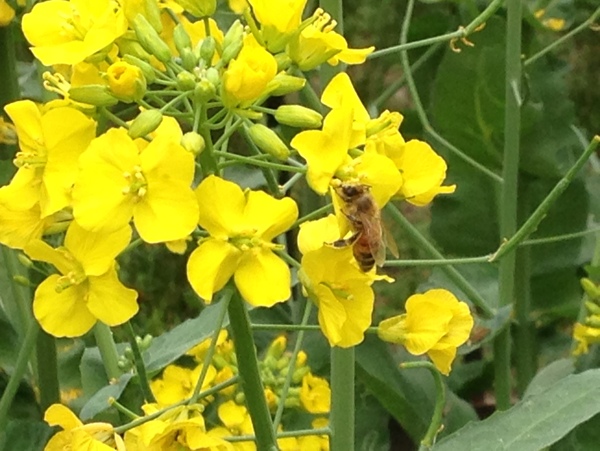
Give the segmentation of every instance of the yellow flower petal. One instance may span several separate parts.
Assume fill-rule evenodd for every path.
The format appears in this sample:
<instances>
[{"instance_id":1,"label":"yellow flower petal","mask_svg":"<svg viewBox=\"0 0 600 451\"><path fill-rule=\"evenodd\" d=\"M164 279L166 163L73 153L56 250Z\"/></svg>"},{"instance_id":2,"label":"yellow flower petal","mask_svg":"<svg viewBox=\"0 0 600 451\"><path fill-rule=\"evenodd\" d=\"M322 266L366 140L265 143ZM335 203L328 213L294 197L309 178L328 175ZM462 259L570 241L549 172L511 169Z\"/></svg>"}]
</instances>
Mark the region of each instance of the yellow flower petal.
<instances>
[{"instance_id":1,"label":"yellow flower petal","mask_svg":"<svg viewBox=\"0 0 600 451\"><path fill-rule=\"evenodd\" d=\"M193 251L189 258L187 265L187 278L195 292L203 299L207 302L211 302L213 294L223 288L223 287L232 276L237 267L241 252L239 249L225 241L209 238L201 243L199 247Z\"/></svg>"},{"instance_id":2,"label":"yellow flower petal","mask_svg":"<svg viewBox=\"0 0 600 451\"><path fill-rule=\"evenodd\" d=\"M52 264L54 266L63 274L67 273L72 269L73 263L64 253L58 251L50 246L46 243L40 240L34 240L25 246L24 251L32 260L41 261Z\"/></svg>"},{"instance_id":3,"label":"yellow flower petal","mask_svg":"<svg viewBox=\"0 0 600 451\"><path fill-rule=\"evenodd\" d=\"M41 218L41 212L38 204L28 210L20 211L15 211L7 209L0 204L0 243L15 249L22 249L31 241L35 239L41 239L44 229L53 222L52 217L46 218Z\"/></svg>"},{"instance_id":4,"label":"yellow flower petal","mask_svg":"<svg viewBox=\"0 0 600 451\"><path fill-rule=\"evenodd\" d=\"M231 230L235 230L236 226L242 222L242 217L246 202L244 194L239 186L232 182L227 181L218 177L211 175L202 181L195 191L199 205L199 224L211 234L211 236L218 238L224 238L228 237Z\"/></svg>"},{"instance_id":5,"label":"yellow flower petal","mask_svg":"<svg viewBox=\"0 0 600 451\"><path fill-rule=\"evenodd\" d=\"M427 354L434 364L439 371L446 376L450 373L451 369L451 365L454 360L456 356L457 351L457 347L449 345L444 346L440 346L436 345L435 349L430 349Z\"/></svg>"},{"instance_id":6,"label":"yellow flower petal","mask_svg":"<svg viewBox=\"0 0 600 451\"><path fill-rule=\"evenodd\" d=\"M244 210L244 221L254 230L256 230L256 235L261 237L266 241L270 241L277 236L289 229L298 216L298 208L296 202L292 199L288 197L281 199L276 199L262 191L251 191L247 193L247 203Z\"/></svg>"},{"instance_id":7,"label":"yellow flower petal","mask_svg":"<svg viewBox=\"0 0 600 451\"><path fill-rule=\"evenodd\" d=\"M336 216L331 214L326 217L315 221L308 221L300 225L300 228L297 239L299 249L302 254L321 248L326 243L332 243L340 238L339 233L338 222Z\"/></svg>"},{"instance_id":8,"label":"yellow flower petal","mask_svg":"<svg viewBox=\"0 0 600 451\"><path fill-rule=\"evenodd\" d=\"M344 72L342 72L333 77L323 92L321 98L321 102L332 109L343 107L351 108L353 111L353 120L365 124L370 120L370 116L356 92L348 74Z\"/></svg>"},{"instance_id":9,"label":"yellow flower petal","mask_svg":"<svg viewBox=\"0 0 600 451\"><path fill-rule=\"evenodd\" d=\"M243 298L251 305L265 307L270 307L279 302L286 301L291 295L291 276L289 268L285 262L278 257L269 249L257 247L247 252L243 253L234 275L234 280Z\"/></svg>"},{"instance_id":10,"label":"yellow flower petal","mask_svg":"<svg viewBox=\"0 0 600 451\"><path fill-rule=\"evenodd\" d=\"M78 337L89 331L96 322L96 318L88 309L84 301L86 292L83 285L72 286L59 293L55 289L60 275L51 275L39 285L35 292L33 304L33 312L35 317L45 331L56 337Z\"/></svg>"},{"instance_id":11,"label":"yellow flower petal","mask_svg":"<svg viewBox=\"0 0 600 451\"><path fill-rule=\"evenodd\" d=\"M137 291L127 288L119 281L116 270L113 266L107 273L100 276L91 276L88 278L89 288L87 303L87 307L94 316L109 326L114 326L122 324L132 318L138 312L137 295Z\"/></svg>"},{"instance_id":12,"label":"yellow flower petal","mask_svg":"<svg viewBox=\"0 0 600 451\"><path fill-rule=\"evenodd\" d=\"M51 426L59 426L68 431L69 430L82 426L83 424L75 414L70 409L63 405L59 404L52 404L46 411L44 415L44 421Z\"/></svg>"}]
</instances>

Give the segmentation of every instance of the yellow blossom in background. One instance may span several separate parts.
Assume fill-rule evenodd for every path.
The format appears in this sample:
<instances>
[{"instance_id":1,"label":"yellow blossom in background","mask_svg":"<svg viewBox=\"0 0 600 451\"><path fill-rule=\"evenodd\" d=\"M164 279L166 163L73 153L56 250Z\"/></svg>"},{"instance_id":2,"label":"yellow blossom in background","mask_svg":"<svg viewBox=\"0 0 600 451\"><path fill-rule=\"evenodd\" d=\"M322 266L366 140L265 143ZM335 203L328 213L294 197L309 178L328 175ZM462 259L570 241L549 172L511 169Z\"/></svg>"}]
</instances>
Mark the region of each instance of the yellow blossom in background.
<instances>
[{"instance_id":1,"label":"yellow blossom in background","mask_svg":"<svg viewBox=\"0 0 600 451\"><path fill-rule=\"evenodd\" d=\"M543 26L553 31L561 31L565 28L566 24L565 20L561 18L551 17L546 17L546 9L541 9L536 11L534 15L541 22Z\"/></svg>"},{"instance_id":2,"label":"yellow blossom in background","mask_svg":"<svg viewBox=\"0 0 600 451\"><path fill-rule=\"evenodd\" d=\"M309 436L298 437L298 442L301 450L320 451L329 451L329 439L328 435L313 435ZM311 424L314 429L319 429L327 427L329 423L328 419L324 417L318 417L313 420Z\"/></svg>"},{"instance_id":3,"label":"yellow blossom in background","mask_svg":"<svg viewBox=\"0 0 600 451\"><path fill-rule=\"evenodd\" d=\"M80 160L80 172L73 191L73 215L81 226L90 231L111 231L127 225L132 217L137 230L143 240L150 243L166 242L185 238L194 230L198 219L198 204L191 187L194 174L194 156L184 149L170 133L159 134L140 154L137 146L124 129L111 129L93 141Z\"/></svg>"},{"instance_id":4,"label":"yellow blossom in background","mask_svg":"<svg viewBox=\"0 0 600 451\"><path fill-rule=\"evenodd\" d=\"M120 325L134 316L138 309L136 292L122 285L117 276L115 259L129 243L131 236L131 231L129 227L122 228L112 233L89 233L73 222L67 231L63 246L55 249L40 240L31 241L25 248L25 252L31 259L46 262L55 266L61 274L52 274L38 286L35 292L33 304L33 314L45 331L57 337L78 337L89 331L98 320L110 326Z\"/></svg>"},{"instance_id":5,"label":"yellow blossom in background","mask_svg":"<svg viewBox=\"0 0 600 451\"><path fill-rule=\"evenodd\" d=\"M443 374L448 375L458 347L467 341L474 323L467 304L457 300L453 294L443 289L433 289L424 293L411 296L406 302L406 314L401 315L383 320L379 325L379 337L385 341L402 344L412 355L420 355L427 353L439 371Z\"/></svg>"},{"instance_id":6,"label":"yellow blossom in background","mask_svg":"<svg viewBox=\"0 0 600 451\"><path fill-rule=\"evenodd\" d=\"M329 384L326 379L321 378L308 373L302 378L302 385L300 393L300 398L302 405L309 413L318 414L328 414L331 408L331 390Z\"/></svg>"},{"instance_id":7,"label":"yellow blossom in background","mask_svg":"<svg viewBox=\"0 0 600 451\"><path fill-rule=\"evenodd\" d=\"M248 0L257 19L261 26L261 33L267 49L274 54L278 53L284 50L289 39L292 35L299 27L302 20L302 16L307 0Z\"/></svg>"},{"instance_id":8,"label":"yellow blossom in background","mask_svg":"<svg viewBox=\"0 0 600 451\"><path fill-rule=\"evenodd\" d=\"M8 25L13 19L15 15L14 9L4 0L0 0L0 27L4 27Z\"/></svg>"},{"instance_id":9,"label":"yellow blossom in background","mask_svg":"<svg viewBox=\"0 0 600 451\"><path fill-rule=\"evenodd\" d=\"M4 117L0 116L0 144L4 144L13 145L17 143L17 138L16 129L13 124L9 123L10 122L5 121Z\"/></svg>"},{"instance_id":10,"label":"yellow blossom in background","mask_svg":"<svg viewBox=\"0 0 600 451\"><path fill-rule=\"evenodd\" d=\"M201 240L199 246L190 256L187 267L187 276L193 289L203 299L210 302L214 293L220 290L232 276L238 289L245 300L252 305L269 307L290 297L291 274L287 264L272 251L278 246L271 242L274 238L287 230L298 217L298 209L296 203L290 198L276 199L261 191L243 191L238 185L215 176L209 176L195 189L200 207L200 225L209 232L210 238Z\"/></svg>"},{"instance_id":11,"label":"yellow blossom in background","mask_svg":"<svg viewBox=\"0 0 600 451\"><path fill-rule=\"evenodd\" d=\"M51 426L60 426L63 430L55 434L45 446L44 451L62 451L66 450L107 451L115 450L120 451L126 451L125 445L121 437L113 432L113 426L108 423L97 423L83 424L76 415L66 407L60 404L53 404L45 411L44 420Z\"/></svg>"},{"instance_id":12,"label":"yellow blossom in background","mask_svg":"<svg viewBox=\"0 0 600 451\"><path fill-rule=\"evenodd\" d=\"M44 232L59 221L59 216L64 216L59 213L44 217L42 217L39 203L37 203L27 210L11 210L5 207L0 202L0 243L15 249L22 249L31 241L35 239L41 239Z\"/></svg>"},{"instance_id":13,"label":"yellow blossom in background","mask_svg":"<svg viewBox=\"0 0 600 451\"><path fill-rule=\"evenodd\" d=\"M161 377L152 381L150 385L158 404L162 407L168 406L189 398L193 393L200 376L203 366L199 365L194 370L174 365L169 365L164 370ZM205 390L211 387L218 371L210 364L202 384L201 390Z\"/></svg>"},{"instance_id":14,"label":"yellow blossom in background","mask_svg":"<svg viewBox=\"0 0 600 451\"><path fill-rule=\"evenodd\" d=\"M23 15L22 26L26 38L32 46L31 50L37 59L47 66L58 64L66 64L71 65L81 62L88 57L106 48L127 31L127 21L125 15L117 2L113 0L94 0L93 2L81 0L50 0L36 3L31 12Z\"/></svg>"},{"instance_id":15,"label":"yellow blossom in background","mask_svg":"<svg viewBox=\"0 0 600 451\"><path fill-rule=\"evenodd\" d=\"M254 430L250 416L245 406L237 404L232 400L230 400L220 404L218 408L218 416L223 426L219 426L210 430L209 435L217 437L223 437L245 435L254 435ZM233 448L237 451L257 451L256 444L252 441L233 442Z\"/></svg>"},{"instance_id":16,"label":"yellow blossom in background","mask_svg":"<svg viewBox=\"0 0 600 451\"><path fill-rule=\"evenodd\" d=\"M247 0L228 0L228 5L231 10L236 14L242 14L247 7L249 6Z\"/></svg>"},{"instance_id":17,"label":"yellow blossom in background","mask_svg":"<svg viewBox=\"0 0 600 451\"><path fill-rule=\"evenodd\" d=\"M243 46L237 57L230 62L222 77L222 95L224 104L228 107L232 108L240 104L244 105L249 103L266 94L267 86L277 73L277 62L271 54L257 43L253 35L249 35L244 38Z\"/></svg>"},{"instance_id":18,"label":"yellow blossom in background","mask_svg":"<svg viewBox=\"0 0 600 451\"><path fill-rule=\"evenodd\" d=\"M71 204L70 193L77 174L77 163L79 157L94 137L96 124L82 113L72 108L58 108L42 113L33 101L25 100L11 103L4 108L14 123L19 140L19 151L16 155L14 162L19 169L8 186L0 188L0 204L12 211L30 210L39 201L42 217L48 216Z\"/></svg>"},{"instance_id":19,"label":"yellow blossom in background","mask_svg":"<svg viewBox=\"0 0 600 451\"><path fill-rule=\"evenodd\" d=\"M600 343L600 329L596 327L587 326L580 323L576 323L574 327L573 334L573 338L577 344L575 348L572 353L575 357L589 352L589 346L593 344Z\"/></svg>"}]
</instances>

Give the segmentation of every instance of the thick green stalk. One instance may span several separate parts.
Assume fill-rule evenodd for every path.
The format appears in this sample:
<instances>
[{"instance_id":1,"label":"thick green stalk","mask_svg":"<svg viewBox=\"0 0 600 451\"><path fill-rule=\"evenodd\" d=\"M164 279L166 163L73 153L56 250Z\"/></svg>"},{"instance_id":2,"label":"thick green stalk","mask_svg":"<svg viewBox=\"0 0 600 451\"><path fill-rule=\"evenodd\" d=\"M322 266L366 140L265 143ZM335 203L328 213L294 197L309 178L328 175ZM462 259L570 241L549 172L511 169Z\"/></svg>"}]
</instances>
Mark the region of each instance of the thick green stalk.
<instances>
[{"instance_id":1,"label":"thick green stalk","mask_svg":"<svg viewBox=\"0 0 600 451\"><path fill-rule=\"evenodd\" d=\"M236 292L230 302L228 308L231 328L235 346L235 351L237 359L241 386L245 395L247 407L254 427L257 449L267 451L274 451L278 449L275 433L268 407L264 394L264 388L259 371L256 351L252 334L248 312L240 295Z\"/></svg>"},{"instance_id":2,"label":"thick green stalk","mask_svg":"<svg viewBox=\"0 0 600 451\"><path fill-rule=\"evenodd\" d=\"M17 284L14 279L14 276L26 276L26 272L19 268L19 264L16 251L0 245L0 247L6 271L10 284L13 302L9 302L9 299L4 299L4 305L9 318L19 336L23 337L30 321L32 321L31 303L29 299L31 299L30 288Z\"/></svg>"},{"instance_id":3,"label":"thick green stalk","mask_svg":"<svg viewBox=\"0 0 600 451\"><path fill-rule=\"evenodd\" d=\"M15 395L16 394L22 378L25 373L29 359L35 348L37 338L40 330L39 325L36 321L30 321L26 334L18 355L14 370L5 389L4 390L0 399L0 442L8 421L7 416Z\"/></svg>"},{"instance_id":4,"label":"thick green stalk","mask_svg":"<svg viewBox=\"0 0 600 451\"><path fill-rule=\"evenodd\" d=\"M504 239L513 235L517 228L517 201L518 189L521 104L520 94L521 90L521 53L522 5L520 0L507 0L507 30L506 51L505 108L503 178L504 182L502 186L500 209L500 238ZM504 410L510 408L511 384L511 347L510 330L507 325L494 341L495 386L497 405L498 409ZM499 302L501 307L513 304L515 300L515 285L516 253L506 254L500 262L499 273Z\"/></svg>"},{"instance_id":5,"label":"thick green stalk","mask_svg":"<svg viewBox=\"0 0 600 451\"><path fill-rule=\"evenodd\" d=\"M37 340L36 357L38 368L38 383L40 394L40 408L45 411L50 405L60 402L60 391L58 378L57 355L56 345L54 337L41 330L37 335Z\"/></svg>"},{"instance_id":6,"label":"thick green stalk","mask_svg":"<svg viewBox=\"0 0 600 451\"><path fill-rule=\"evenodd\" d=\"M94 334L101 356L109 381L120 377L122 373L118 365L119 356L117 350L110 327L102 322L98 321L94 327Z\"/></svg>"}]
</instances>

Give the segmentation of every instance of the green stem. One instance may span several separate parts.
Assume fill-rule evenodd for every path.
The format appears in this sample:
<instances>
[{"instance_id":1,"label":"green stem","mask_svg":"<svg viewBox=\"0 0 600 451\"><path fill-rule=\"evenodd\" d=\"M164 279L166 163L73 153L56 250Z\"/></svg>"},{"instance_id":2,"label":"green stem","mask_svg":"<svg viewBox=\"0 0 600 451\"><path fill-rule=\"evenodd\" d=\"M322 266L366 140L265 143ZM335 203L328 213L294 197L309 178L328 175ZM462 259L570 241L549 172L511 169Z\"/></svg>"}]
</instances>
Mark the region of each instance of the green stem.
<instances>
[{"instance_id":1,"label":"green stem","mask_svg":"<svg viewBox=\"0 0 600 451\"><path fill-rule=\"evenodd\" d=\"M521 91L520 86L522 74L521 57L522 5L520 0L507 0L507 21L505 98L504 151L503 171L502 178L504 182L502 186L500 209L500 236L504 237L513 235L517 228L518 188L520 141L520 125L521 115L519 95ZM511 344L510 329L508 325L498 335L494 341L495 390L498 409L503 410L510 408L511 382ZM515 286L516 254L507 255L500 261L499 274L499 307L510 305L515 301Z\"/></svg>"},{"instance_id":2,"label":"green stem","mask_svg":"<svg viewBox=\"0 0 600 451\"><path fill-rule=\"evenodd\" d=\"M435 442L435 438L441 429L443 417L443 413L446 401L445 396L445 388L441 374L431 362L421 361L423 362L407 362L400 365L402 369L415 368L425 368L430 371L434 379L436 391L436 402L430 425L424 437L421 441L420 451L430 450Z\"/></svg>"},{"instance_id":3,"label":"green stem","mask_svg":"<svg viewBox=\"0 0 600 451\"><path fill-rule=\"evenodd\" d=\"M530 65L546 54L562 44L577 34L586 29L590 27L599 16L600 18L600 8L598 8L588 19L581 24L546 47L524 61L524 66L526 67Z\"/></svg>"},{"instance_id":4,"label":"green stem","mask_svg":"<svg viewBox=\"0 0 600 451\"><path fill-rule=\"evenodd\" d=\"M329 428L318 428L316 429L308 429L292 431L283 431L276 434L277 438L311 436L315 435L319 436L324 435L330 435L331 431ZM251 441L255 439L255 435L241 435L237 436L230 436L222 438L232 443L238 442L242 442Z\"/></svg>"},{"instance_id":5,"label":"green stem","mask_svg":"<svg viewBox=\"0 0 600 451\"><path fill-rule=\"evenodd\" d=\"M202 369L197 382L191 399L196 399L200 392L214 354L218 340L228 308L229 303L233 294L233 290L227 288L222 296L219 315L217 319L211 340L204 359Z\"/></svg>"},{"instance_id":6,"label":"green stem","mask_svg":"<svg viewBox=\"0 0 600 451\"><path fill-rule=\"evenodd\" d=\"M214 151L214 154L235 161L242 163L264 168L268 168L292 172L299 173L306 173L306 169L302 168L294 167L278 163L268 161L260 160L253 158L231 153L219 151Z\"/></svg>"},{"instance_id":7,"label":"green stem","mask_svg":"<svg viewBox=\"0 0 600 451\"><path fill-rule=\"evenodd\" d=\"M25 271L20 271L17 255L15 251L4 246L0 245L0 247L6 270L6 274L9 280L10 289L12 293L12 303L8 297L3 299L3 305L10 320L19 336L23 337L30 321L32 321L31 305L29 289L16 283L14 279L15 276L22 276L26 277Z\"/></svg>"},{"instance_id":8,"label":"green stem","mask_svg":"<svg viewBox=\"0 0 600 451\"><path fill-rule=\"evenodd\" d=\"M435 140L465 162L489 177L494 181L501 184L502 178L486 167L467 155L436 132L428 118L420 98L411 70L407 51L405 50L400 53L405 78L417 113L425 131ZM414 5L414 1L409 0L404 21L401 32L400 40L401 44L406 43Z\"/></svg>"},{"instance_id":9,"label":"green stem","mask_svg":"<svg viewBox=\"0 0 600 451\"><path fill-rule=\"evenodd\" d=\"M268 191L269 189L270 194L278 198L282 197L282 195L275 171L273 168L261 167L261 171L267 183ZM258 148L249 135L247 126L245 124L241 129L244 139L249 148L254 155L258 155L263 154Z\"/></svg>"},{"instance_id":10,"label":"green stem","mask_svg":"<svg viewBox=\"0 0 600 451\"><path fill-rule=\"evenodd\" d=\"M114 114L109 110L107 108L103 107L104 108L99 108L99 113L106 118L110 120L114 124L124 128L127 130L129 129L129 124L128 124L123 120Z\"/></svg>"},{"instance_id":11,"label":"green stem","mask_svg":"<svg viewBox=\"0 0 600 451\"><path fill-rule=\"evenodd\" d=\"M94 327L94 333L96 341L105 369L109 381L118 379L122 373L118 365L119 356L117 350L110 327L102 322L98 321Z\"/></svg>"},{"instance_id":12,"label":"green stem","mask_svg":"<svg viewBox=\"0 0 600 451\"><path fill-rule=\"evenodd\" d=\"M246 398L247 407L253 424L256 437L256 445L259 450L270 451L278 450L276 438L267 403L264 394L264 387L260 375L255 347L251 329L249 316L241 296L236 292L230 302L228 307L230 322L234 343L242 389Z\"/></svg>"},{"instance_id":13,"label":"green stem","mask_svg":"<svg viewBox=\"0 0 600 451\"><path fill-rule=\"evenodd\" d=\"M292 225L289 229L294 229L303 223L313 219L318 218L324 214L333 211L333 204L328 204L323 206L300 218L294 223Z\"/></svg>"},{"instance_id":14,"label":"green stem","mask_svg":"<svg viewBox=\"0 0 600 451\"><path fill-rule=\"evenodd\" d=\"M355 399L354 392L355 368L355 348L346 348L332 347L331 352L331 391L332 395L331 404L330 421L331 437L330 442L332 451L337 451L354 450Z\"/></svg>"},{"instance_id":15,"label":"green stem","mask_svg":"<svg viewBox=\"0 0 600 451\"><path fill-rule=\"evenodd\" d=\"M149 380L147 375L144 361L137 341L136 336L130 321L128 321L125 328L131 348L133 353L134 361L141 388L145 401L151 403L156 402L149 384Z\"/></svg>"},{"instance_id":16,"label":"green stem","mask_svg":"<svg viewBox=\"0 0 600 451\"><path fill-rule=\"evenodd\" d=\"M0 110L7 104L16 100L20 97L20 92L16 68L16 52L17 46L15 40L16 23L12 23L5 27L0 27L0 81L2 79L3 87L0 91Z\"/></svg>"},{"instance_id":17,"label":"green stem","mask_svg":"<svg viewBox=\"0 0 600 451\"><path fill-rule=\"evenodd\" d=\"M527 246L547 244L552 243L570 240L579 238L584 237L591 234L596 234L600 231L600 227L594 227L589 229L577 232L569 233L565 234L526 240L521 242L519 246Z\"/></svg>"},{"instance_id":18,"label":"green stem","mask_svg":"<svg viewBox=\"0 0 600 451\"><path fill-rule=\"evenodd\" d=\"M45 411L50 405L60 402L60 392L58 378L57 353L56 348L55 338L41 330L37 335L37 341L36 356L38 372L38 383L40 394L40 408Z\"/></svg>"},{"instance_id":19,"label":"green stem","mask_svg":"<svg viewBox=\"0 0 600 451\"><path fill-rule=\"evenodd\" d=\"M214 144L215 149L220 149L224 142L226 141L241 127L244 120L243 118L239 118L232 124L228 124L223 133Z\"/></svg>"},{"instance_id":20,"label":"green stem","mask_svg":"<svg viewBox=\"0 0 600 451\"><path fill-rule=\"evenodd\" d=\"M195 108L201 108L200 119L200 126L198 133L204 138L206 147L199 157L199 161L201 165L203 174L205 177L211 174L220 175L220 171L217 160L214 154L215 150L215 146L213 144L212 136L209 128L203 124L208 123L207 108L205 103L200 105L196 104Z\"/></svg>"},{"instance_id":21,"label":"green stem","mask_svg":"<svg viewBox=\"0 0 600 451\"><path fill-rule=\"evenodd\" d=\"M38 335L40 329L37 321L31 321L28 326L26 334L18 355L14 370L4 390L0 399L0 437L6 429L9 411L22 379L25 373L29 359L35 348Z\"/></svg>"},{"instance_id":22,"label":"green stem","mask_svg":"<svg viewBox=\"0 0 600 451\"><path fill-rule=\"evenodd\" d=\"M285 402L291 385L297 358L302 346L305 330L300 329L296 339L295 345L291 356L285 381L280 396L280 401L273 423L274 430L278 430L281 421L285 406ZM312 302L307 302L302 320L300 326L306 326L310 317L312 306Z\"/></svg>"},{"instance_id":23,"label":"green stem","mask_svg":"<svg viewBox=\"0 0 600 451\"><path fill-rule=\"evenodd\" d=\"M540 204L534 212L512 237L507 241L503 243L489 261L497 261L506 254L511 251L529 236L535 230L546 215L548 211L561 194L563 193L592 154L593 154L600 143L600 136L596 135L592 140L584 152L563 178L559 181L548 195ZM502 234L502 239L510 235Z\"/></svg>"},{"instance_id":24,"label":"green stem","mask_svg":"<svg viewBox=\"0 0 600 451\"><path fill-rule=\"evenodd\" d=\"M493 317L495 313L494 311L472 285L451 265L446 265L441 268L448 277L471 301L480 311L483 316L487 318ZM431 257L440 261L444 261L444 257L401 213L396 206L392 204L387 204L386 209L404 231L408 234L410 239Z\"/></svg>"},{"instance_id":25,"label":"green stem","mask_svg":"<svg viewBox=\"0 0 600 451\"><path fill-rule=\"evenodd\" d=\"M402 260L387 260L384 265L386 267L408 267L431 266L443 266L461 264L484 263L489 262L490 255L485 256L461 258L447 259L440 260L436 259Z\"/></svg>"},{"instance_id":26,"label":"green stem","mask_svg":"<svg viewBox=\"0 0 600 451\"><path fill-rule=\"evenodd\" d=\"M465 38L474 32L498 10L505 0L493 0L484 11L465 27L460 27L457 31L434 37L416 41L409 43L405 41L399 45L376 51L369 55L367 59L372 59L400 52L404 52L411 49L434 44L441 42Z\"/></svg>"}]
</instances>

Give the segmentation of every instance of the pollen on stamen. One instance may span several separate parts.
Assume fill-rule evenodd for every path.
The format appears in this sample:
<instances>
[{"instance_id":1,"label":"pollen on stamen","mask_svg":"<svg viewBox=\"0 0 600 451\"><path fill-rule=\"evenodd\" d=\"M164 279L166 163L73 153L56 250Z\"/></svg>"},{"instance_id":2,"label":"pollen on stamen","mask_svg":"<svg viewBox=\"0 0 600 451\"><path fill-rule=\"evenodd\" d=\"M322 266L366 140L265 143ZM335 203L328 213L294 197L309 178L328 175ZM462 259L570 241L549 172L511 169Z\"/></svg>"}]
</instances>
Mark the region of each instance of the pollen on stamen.
<instances>
[{"instance_id":1,"label":"pollen on stamen","mask_svg":"<svg viewBox=\"0 0 600 451\"><path fill-rule=\"evenodd\" d=\"M124 187L121 192L122 192L123 196L124 195L130 194L131 190L132 189L128 186L126 187Z\"/></svg>"},{"instance_id":2,"label":"pollen on stamen","mask_svg":"<svg viewBox=\"0 0 600 451\"><path fill-rule=\"evenodd\" d=\"M137 193L137 196L141 198L142 197L144 197L147 192L147 189L145 187L140 187Z\"/></svg>"}]
</instances>

